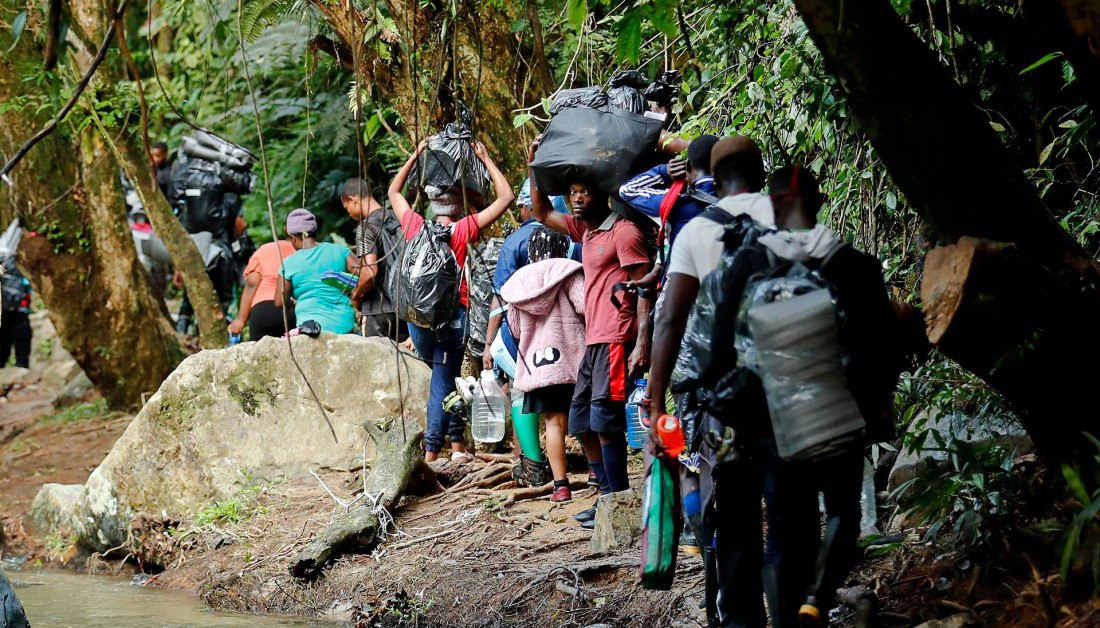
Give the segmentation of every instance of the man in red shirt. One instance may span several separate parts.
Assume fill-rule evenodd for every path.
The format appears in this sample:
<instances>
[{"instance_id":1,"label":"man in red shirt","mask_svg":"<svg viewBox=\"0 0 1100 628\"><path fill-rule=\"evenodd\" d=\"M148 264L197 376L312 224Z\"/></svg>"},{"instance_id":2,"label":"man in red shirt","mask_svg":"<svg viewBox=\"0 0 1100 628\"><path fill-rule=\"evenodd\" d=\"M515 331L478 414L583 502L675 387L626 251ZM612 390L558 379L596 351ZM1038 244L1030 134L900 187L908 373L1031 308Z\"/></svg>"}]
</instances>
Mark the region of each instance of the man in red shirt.
<instances>
[{"instance_id":1,"label":"man in red shirt","mask_svg":"<svg viewBox=\"0 0 1100 628\"><path fill-rule=\"evenodd\" d=\"M581 243L585 285L586 347L574 391L569 418L569 431L581 441L591 468L600 484L601 495L628 489L625 404L630 376L644 369L649 360L650 320L650 302L625 292L618 307L611 300L613 287L617 284L640 279L648 272L651 262L641 233L634 224L611 211L607 196L583 181L571 184L568 197L573 216L555 212L547 196L538 190L533 174L531 180L532 207L537 220ZM587 528L594 527L595 507L575 516ZM529 163L533 161L539 138L529 148Z\"/></svg>"},{"instance_id":2,"label":"man in red shirt","mask_svg":"<svg viewBox=\"0 0 1100 628\"><path fill-rule=\"evenodd\" d=\"M464 278L460 285L459 304L449 324L437 330L428 329L409 324L409 333L419 357L430 365L432 370L427 411L427 427L425 435L425 460L430 462L437 459L446 437L450 440L453 460L466 463L474 458L466 450L464 442L465 422L461 416L443 411L443 400L456 389L454 379L460 375L468 302L467 287ZM435 222L449 228L451 232L449 243L460 269L464 267L467 256L467 244L476 240L480 231L495 222L513 202L514 194L507 180L489 156L483 144L474 142L475 155L485 164L497 194L496 200L483 210L466 216L461 194L450 194L430 200ZM426 220L412 209L402 191L410 172L427 146L424 139L398 173L388 189L388 198L408 242L423 229Z\"/></svg>"}]
</instances>

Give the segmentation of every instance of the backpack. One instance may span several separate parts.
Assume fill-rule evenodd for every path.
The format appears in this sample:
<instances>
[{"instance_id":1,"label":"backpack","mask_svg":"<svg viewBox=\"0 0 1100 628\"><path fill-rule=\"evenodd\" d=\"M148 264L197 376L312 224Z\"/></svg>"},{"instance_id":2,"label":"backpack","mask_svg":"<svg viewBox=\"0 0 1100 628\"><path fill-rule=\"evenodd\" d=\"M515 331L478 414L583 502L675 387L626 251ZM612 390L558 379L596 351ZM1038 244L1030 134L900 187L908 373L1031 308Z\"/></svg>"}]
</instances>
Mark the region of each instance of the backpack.
<instances>
[{"instance_id":1,"label":"backpack","mask_svg":"<svg viewBox=\"0 0 1100 628\"><path fill-rule=\"evenodd\" d=\"M377 235L381 250L378 259L376 286L391 303L395 301L396 290L390 279L397 275L392 271L397 265L402 256L406 245L406 241L401 225L392 209L383 207L383 220L380 231Z\"/></svg>"},{"instance_id":2,"label":"backpack","mask_svg":"<svg viewBox=\"0 0 1100 628\"><path fill-rule=\"evenodd\" d=\"M399 319L424 328L437 329L449 323L458 304L461 272L455 256L449 245L451 229L432 221L426 221L419 233L406 243L395 261L394 269L387 281L389 293Z\"/></svg>"},{"instance_id":3,"label":"backpack","mask_svg":"<svg viewBox=\"0 0 1100 628\"><path fill-rule=\"evenodd\" d=\"M476 360L483 357L493 289L493 279L504 240L503 238L490 238L475 250L472 244L467 244L468 254L466 268L469 297L467 350Z\"/></svg>"},{"instance_id":4,"label":"backpack","mask_svg":"<svg viewBox=\"0 0 1100 628\"><path fill-rule=\"evenodd\" d=\"M865 422L845 377L846 356L841 342L844 314L837 305L836 290L819 272L844 245L839 246L822 259L803 263L779 259L762 246L756 245L768 257L769 267L752 275L746 285L735 324L735 344L739 365L755 373L763 384L776 446L780 457L786 460L814 461L861 446Z\"/></svg>"},{"instance_id":5,"label":"backpack","mask_svg":"<svg viewBox=\"0 0 1100 628\"><path fill-rule=\"evenodd\" d=\"M15 267L13 258L5 258L0 266L0 306L4 312L16 312L27 306L24 303L28 296L23 276Z\"/></svg>"}]
</instances>

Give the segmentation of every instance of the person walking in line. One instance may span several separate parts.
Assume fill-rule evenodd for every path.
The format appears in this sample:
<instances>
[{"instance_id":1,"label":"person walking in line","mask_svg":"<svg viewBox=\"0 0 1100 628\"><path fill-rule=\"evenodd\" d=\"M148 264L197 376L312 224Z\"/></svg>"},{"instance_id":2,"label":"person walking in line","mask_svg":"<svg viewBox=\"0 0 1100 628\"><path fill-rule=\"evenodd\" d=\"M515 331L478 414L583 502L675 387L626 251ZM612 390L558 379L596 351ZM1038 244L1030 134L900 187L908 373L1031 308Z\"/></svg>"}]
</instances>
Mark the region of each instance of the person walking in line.
<instances>
[{"instance_id":1,"label":"person walking in line","mask_svg":"<svg viewBox=\"0 0 1100 628\"><path fill-rule=\"evenodd\" d=\"M358 260L347 247L315 240L318 228L315 216L306 209L300 208L291 211L286 220L286 230L295 253L283 261L282 271L284 307L289 307L292 298L296 320L300 324L311 319L319 323L323 331L339 334L349 333L355 330L355 317L349 298L343 291L327 284L322 280L325 271L356 272Z\"/></svg>"},{"instance_id":2,"label":"person walking in line","mask_svg":"<svg viewBox=\"0 0 1100 628\"><path fill-rule=\"evenodd\" d=\"M569 414L569 432L580 440L602 494L628 490L626 427L625 412L629 377L647 367L649 360L650 301L625 291L617 305L611 298L616 285L643 278L650 269L651 262L641 231L632 223L611 210L608 197L588 182L578 181L571 184L567 196L573 215L555 213L548 197L540 191L532 176L531 195L535 217L545 225L581 243L585 286L585 353L578 371ZM595 506L575 516L587 530L594 527L595 510ZM528 162L533 162L540 138L536 138L529 149Z\"/></svg>"},{"instance_id":3,"label":"person walking in line","mask_svg":"<svg viewBox=\"0 0 1100 628\"><path fill-rule=\"evenodd\" d=\"M428 329L409 324L409 333L417 354L431 366L432 372L427 411L428 422L425 437L425 461L436 461L447 439L451 442L452 460L467 462L474 458L466 450L464 440L465 422L461 416L443 410L443 402L455 389L454 379L460 374L468 297L467 285L463 278L459 288L459 302L450 322L439 329ZM513 202L514 194L506 178L490 157L483 144L474 142L475 156L485 165L497 195L495 200L485 208L470 215L465 215L466 208L462 202L463 194L446 194L430 200L435 222L450 230L449 245L461 270L465 266L468 244L475 241L481 231L495 222ZM428 143L424 139L397 174L388 189L388 197L407 241L411 241L425 227L425 219L414 211L402 191L410 174Z\"/></svg>"},{"instance_id":4,"label":"person walking in line","mask_svg":"<svg viewBox=\"0 0 1100 628\"><path fill-rule=\"evenodd\" d=\"M280 277L283 261L295 254L296 250L293 244L287 240L279 240L261 245L250 258L244 271L245 285L240 298L240 308L237 316L228 326L229 333L235 335L241 334L246 323L249 327L249 339L255 341L268 336L280 337L295 326L295 315L292 309L286 310L287 320L284 322L283 309L284 300L280 292L282 287Z\"/></svg>"}]
</instances>

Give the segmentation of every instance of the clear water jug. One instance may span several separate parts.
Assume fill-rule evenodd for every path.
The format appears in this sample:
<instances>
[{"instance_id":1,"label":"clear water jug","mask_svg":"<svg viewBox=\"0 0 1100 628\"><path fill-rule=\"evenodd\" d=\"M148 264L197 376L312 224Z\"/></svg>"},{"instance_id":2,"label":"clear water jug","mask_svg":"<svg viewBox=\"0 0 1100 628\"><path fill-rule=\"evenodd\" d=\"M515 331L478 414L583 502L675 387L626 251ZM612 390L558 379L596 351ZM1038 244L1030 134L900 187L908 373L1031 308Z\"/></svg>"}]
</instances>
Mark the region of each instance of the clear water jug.
<instances>
[{"instance_id":1,"label":"clear water jug","mask_svg":"<svg viewBox=\"0 0 1100 628\"><path fill-rule=\"evenodd\" d=\"M508 401L503 391L498 384L492 371L483 371L474 392L471 416L471 430L474 439L481 442L499 442L504 438L505 430L505 418L508 411Z\"/></svg>"},{"instance_id":2,"label":"clear water jug","mask_svg":"<svg viewBox=\"0 0 1100 628\"><path fill-rule=\"evenodd\" d=\"M628 446L634 449L643 449L646 443L649 426L649 407L646 401L647 379L640 379L635 382L635 388L628 398L626 408L627 436Z\"/></svg>"}]
</instances>

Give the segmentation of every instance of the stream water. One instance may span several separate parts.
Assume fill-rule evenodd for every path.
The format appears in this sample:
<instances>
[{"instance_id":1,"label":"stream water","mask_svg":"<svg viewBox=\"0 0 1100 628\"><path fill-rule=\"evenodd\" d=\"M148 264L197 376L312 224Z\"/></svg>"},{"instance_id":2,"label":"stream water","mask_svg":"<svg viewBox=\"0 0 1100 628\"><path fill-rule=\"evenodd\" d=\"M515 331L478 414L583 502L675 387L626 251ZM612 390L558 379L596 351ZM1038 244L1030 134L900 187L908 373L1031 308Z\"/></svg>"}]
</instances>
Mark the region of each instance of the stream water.
<instances>
[{"instance_id":1,"label":"stream water","mask_svg":"<svg viewBox=\"0 0 1100 628\"><path fill-rule=\"evenodd\" d=\"M99 628L198 627L238 627L281 626L333 628L339 624L314 620L221 612L209 609L198 599L183 592L132 585L129 578L123 577L85 575L55 570L36 571L28 569L7 571L33 628L62 627Z\"/></svg>"}]
</instances>

